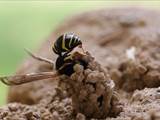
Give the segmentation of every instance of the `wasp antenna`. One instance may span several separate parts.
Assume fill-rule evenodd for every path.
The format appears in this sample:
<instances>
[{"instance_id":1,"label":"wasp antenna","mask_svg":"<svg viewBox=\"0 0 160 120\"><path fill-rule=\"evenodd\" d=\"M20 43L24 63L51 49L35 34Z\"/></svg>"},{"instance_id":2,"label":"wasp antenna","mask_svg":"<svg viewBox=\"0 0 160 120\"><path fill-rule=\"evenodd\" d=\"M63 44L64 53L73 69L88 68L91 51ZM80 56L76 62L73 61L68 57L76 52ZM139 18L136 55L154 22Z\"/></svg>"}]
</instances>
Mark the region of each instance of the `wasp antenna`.
<instances>
[{"instance_id":1,"label":"wasp antenna","mask_svg":"<svg viewBox=\"0 0 160 120\"><path fill-rule=\"evenodd\" d=\"M42 61L48 63L52 65L54 65L54 62L53 61L43 57L39 56L38 56L34 54L29 50L25 48L24 50L33 58L37 60Z\"/></svg>"}]
</instances>

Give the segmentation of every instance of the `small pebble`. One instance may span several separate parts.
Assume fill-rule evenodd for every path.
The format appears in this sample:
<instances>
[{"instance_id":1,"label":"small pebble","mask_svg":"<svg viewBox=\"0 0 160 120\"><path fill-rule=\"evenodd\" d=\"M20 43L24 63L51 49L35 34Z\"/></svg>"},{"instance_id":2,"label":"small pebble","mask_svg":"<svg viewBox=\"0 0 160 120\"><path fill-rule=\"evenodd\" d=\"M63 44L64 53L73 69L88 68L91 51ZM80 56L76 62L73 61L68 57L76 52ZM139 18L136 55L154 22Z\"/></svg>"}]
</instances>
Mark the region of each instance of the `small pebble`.
<instances>
[{"instance_id":1,"label":"small pebble","mask_svg":"<svg viewBox=\"0 0 160 120\"><path fill-rule=\"evenodd\" d=\"M86 118L83 114L79 113L78 113L76 117L76 120L86 120Z\"/></svg>"}]
</instances>

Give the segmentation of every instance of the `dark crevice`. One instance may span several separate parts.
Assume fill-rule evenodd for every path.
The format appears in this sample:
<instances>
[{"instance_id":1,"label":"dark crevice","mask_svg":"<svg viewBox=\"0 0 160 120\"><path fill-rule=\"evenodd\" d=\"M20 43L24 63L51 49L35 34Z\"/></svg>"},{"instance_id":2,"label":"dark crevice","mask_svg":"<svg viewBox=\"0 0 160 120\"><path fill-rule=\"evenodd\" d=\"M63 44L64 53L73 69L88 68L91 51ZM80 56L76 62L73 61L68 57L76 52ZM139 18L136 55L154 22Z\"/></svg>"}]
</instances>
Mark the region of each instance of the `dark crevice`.
<instances>
[{"instance_id":1,"label":"dark crevice","mask_svg":"<svg viewBox=\"0 0 160 120\"><path fill-rule=\"evenodd\" d=\"M102 105L103 99L103 95L99 96L101 97L98 97L97 101L98 103L98 107L101 107Z\"/></svg>"}]
</instances>

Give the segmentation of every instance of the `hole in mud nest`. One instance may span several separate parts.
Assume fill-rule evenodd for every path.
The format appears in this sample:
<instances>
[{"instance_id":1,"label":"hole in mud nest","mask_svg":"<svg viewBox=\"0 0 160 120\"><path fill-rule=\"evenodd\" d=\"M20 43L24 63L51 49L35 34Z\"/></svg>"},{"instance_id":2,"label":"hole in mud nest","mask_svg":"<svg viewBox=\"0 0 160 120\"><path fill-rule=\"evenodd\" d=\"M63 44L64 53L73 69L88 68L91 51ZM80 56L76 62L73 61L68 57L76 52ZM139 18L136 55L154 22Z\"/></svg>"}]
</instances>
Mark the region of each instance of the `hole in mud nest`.
<instances>
[{"instance_id":1,"label":"hole in mud nest","mask_svg":"<svg viewBox=\"0 0 160 120\"><path fill-rule=\"evenodd\" d=\"M102 105L103 100L103 96L102 94L99 98L98 96L97 103L98 101L98 106L101 107Z\"/></svg>"},{"instance_id":2,"label":"hole in mud nest","mask_svg":"<svg viewBox=\"0 0 160 120\"><path fill-rule=\"evenodd\" d=\"M86 84L92 85L95 89L96 91L96 83L88 83Z\"/></svg>"}]
</instances>

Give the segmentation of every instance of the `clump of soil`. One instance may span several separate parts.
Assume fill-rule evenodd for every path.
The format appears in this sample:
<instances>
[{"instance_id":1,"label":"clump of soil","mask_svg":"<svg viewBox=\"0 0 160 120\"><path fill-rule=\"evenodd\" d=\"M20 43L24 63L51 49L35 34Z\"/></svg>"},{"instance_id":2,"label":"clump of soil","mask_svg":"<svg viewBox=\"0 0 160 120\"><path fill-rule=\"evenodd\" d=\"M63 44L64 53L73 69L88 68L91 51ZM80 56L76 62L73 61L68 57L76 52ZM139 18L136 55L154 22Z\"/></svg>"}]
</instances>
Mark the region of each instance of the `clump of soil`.
<instances>
[{"instance_id":1,"label":"clump of soil","mask_svg":"<svg viewBox=\"0 0 160 120\"><path fill-rule=\"evenodd\" d=\"M75 16L65 21L54 31L49 40L44 43L37 54L41 56L55 60L57 56L55 56L50 48L56 38L60 35L66 32L75 32L75 34L79 35L83 42L85 49L91 53L91 54L100 65L93 62L89 70L79 70L73 74L71 78L62 78L61 82L53 80L45 80L26 84L19 86L14 86L10 88L8 99L9 102L17 102L16 104L12 103L1 108L0 113L0 118L6 118L10 116L10 119L18 118L15 120L26 119L25 112L31 111L28 116L35 117L32 119L57 120L73 120L71 119L84 120L90 118L103 118L107 120L159 120L160 118L159 96L160 76L160 19L160 14L158 11L146 10L135 8L130 8L120 9L106 9L88 12ZM46 71L52 71L53 67L47 64L39 62L31 58L28 58L16 73L16 74ZM64 86L60 83L65 83L65 80L70 81L67 85L69 89L61 90ZM16 111L10 111L9 106L16 105ZM113 79L116 89L113 89L111 82ZM107 69L107 71L101 71L101 68ZM109 97L105 101L105 96ZM83 88L80 87L83 82ZM40 118L36 118L35 116L40 116ZM86 79L82 77L86 75ZM95 81L97 85L93 85ZM118 95L120 99L116 99ZM121 112L121 105L123 109ZM103 110L99 113L100 109ZM92 79L93 75L95 79ZM107 84L104 84L105 80ZM75 86L72 86L74 82ZM89 97L85 97L86 94Z\"/></svg>"},{"instance_id":2,"label":"clump of soil","mask_svg":"<svg viewBox=\"0 0 160 120\"><path fill-rule=\"evenodd\" d=\"M21 105L23 104L17 103L11 103L13 104L9 104L6 106L2 108L4 109L0 109L0 119L3 120L26 120L24 119L29 120L45 119L46 120L53 119L53 115L51 114L50 113L47 109L41 107L35 106Z\"/></svg>"},{"instance_id":3,"label":"clump of soil","mask_svg":"<svg viewBox=\"0 0 160 120\"><path fill-rule=\"evenodd\" d=\"M69 95L71 96L72 100L73 109L75 110L75 113L83 113L86 117L93 118L105 118L108 116L115 116L120 113L122 108L121 107L119 103L118 96L116 96L116 94L114 90L114 86L115 86L113 82L109 76L108 72L99 64L89 55L83 57L83 60L87 58L87 62L89 61L88 69L84 70L83 66L77 64L74 68L76 72L72 74L71 77L67 77L62 78L61 84L63 88L67 90Z\"/></svg>"},{"instance_id":4,"label":"clump of soil","mask_svg":"<svg viewBox=\"0 0 160 120\"><path fill-rule=\"evenodd\" d=\"M145 49L144 51L142 46L140 49L141 49L140 51L138 50L136 51L134 57L135 58L130 59L129 56L124 57L124 58L120 63L119 68L114 71L111 73L113 78L116 77L115 79L117 83L117 87L129 92L131 92L137 89L142 89L146 87L153 88L151 87L156 87L160 86L160 64L158 56L160 55L160 51L159 53L157 53L160 48L160 44L159 46L157 42L157 45L152 46L152 44L149 45L151 46L148 46L150 50ZM135 50L138 49L139 49L140 48L135 48ZM153 57L153 56L157 56L158 57ZM134 53L130 53L133 54L134 54ZM154 49L154 53L153 51Z\"/></svg>"}]
</instances>

